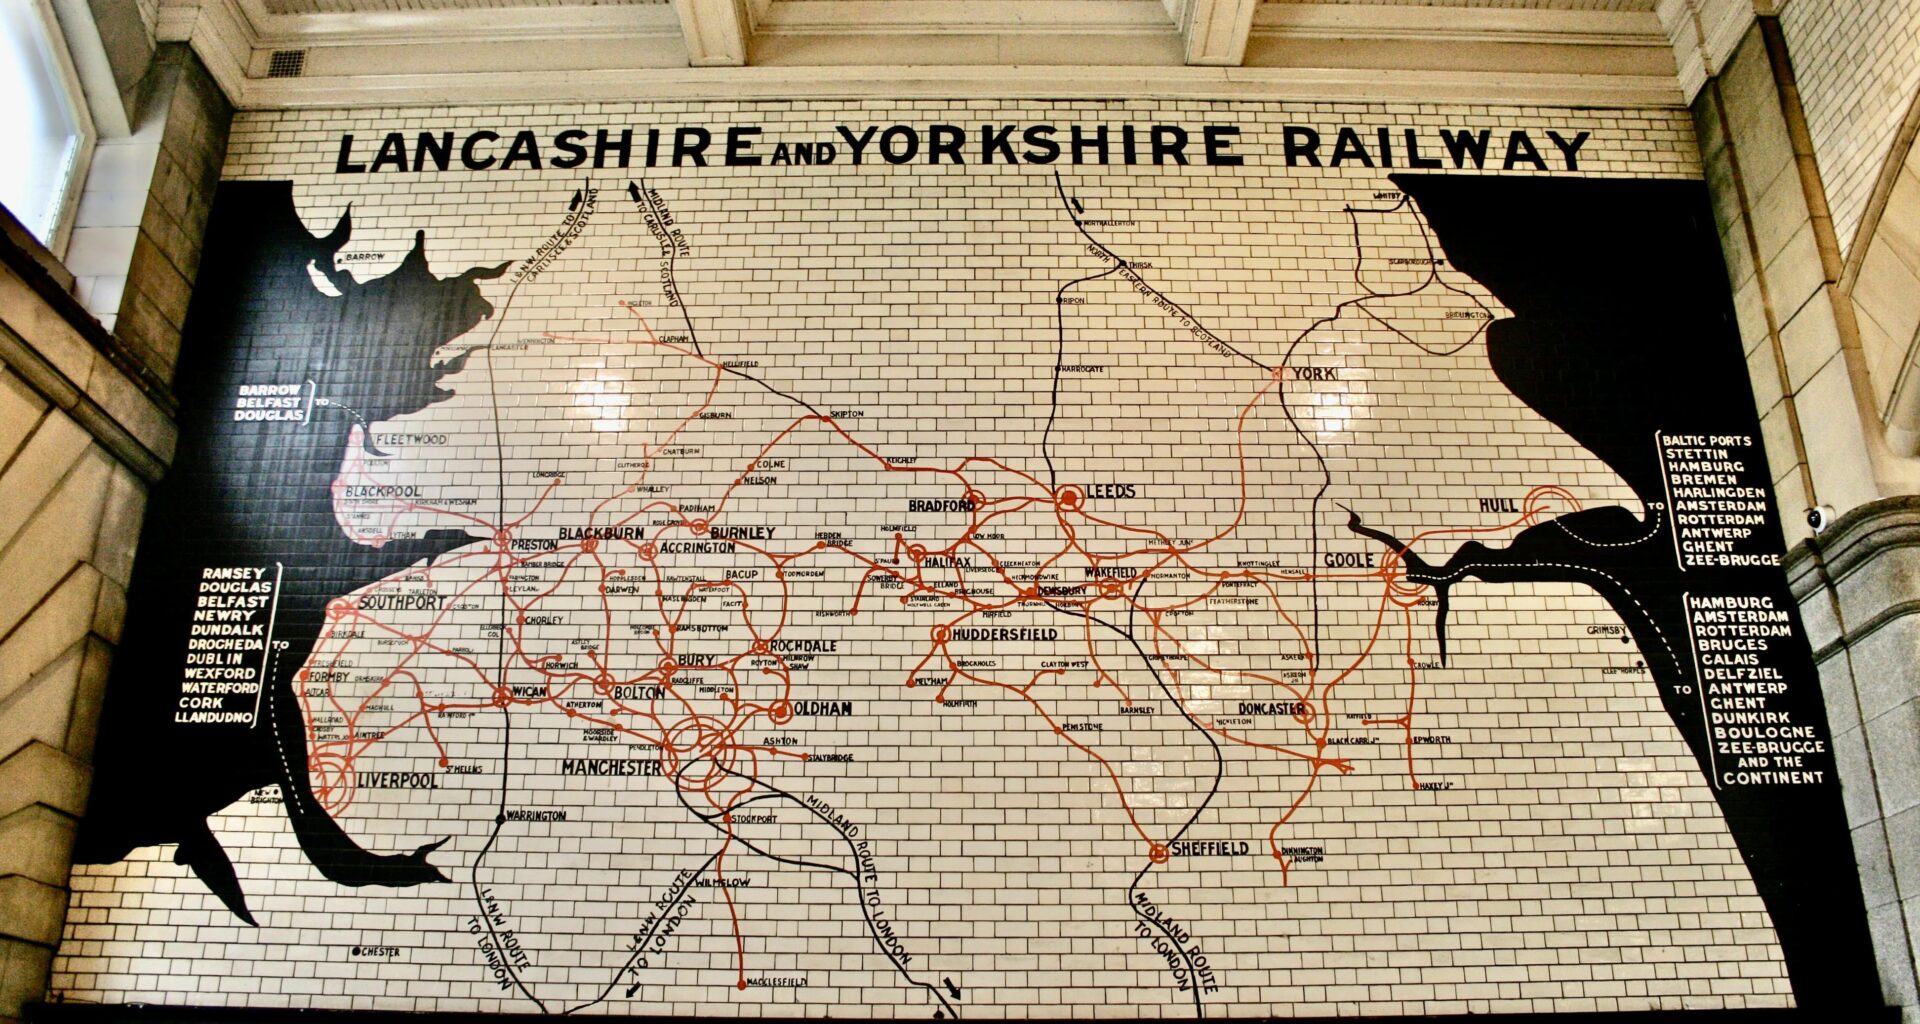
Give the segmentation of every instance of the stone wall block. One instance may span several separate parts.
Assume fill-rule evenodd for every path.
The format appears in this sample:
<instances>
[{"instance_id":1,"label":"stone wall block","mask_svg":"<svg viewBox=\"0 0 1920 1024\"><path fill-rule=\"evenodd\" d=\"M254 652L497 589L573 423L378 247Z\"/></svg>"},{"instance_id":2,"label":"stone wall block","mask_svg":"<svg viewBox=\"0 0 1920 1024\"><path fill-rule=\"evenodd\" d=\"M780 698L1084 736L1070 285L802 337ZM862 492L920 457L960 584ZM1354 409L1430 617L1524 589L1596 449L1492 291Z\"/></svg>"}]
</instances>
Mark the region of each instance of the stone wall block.
<instances>
[{"instance_id":1,"label":"stone wall block","mask_svg":"<svg viewBox=\"0 0 1920 1024\"><path fill-rule=\"evenodd\" d=\"M1747 356L1747 372L1752 383L1756 411L1762 415L1775 408L1784 395L1772 346L1765 343L1765 329L1763 325L1761 342L1750 349Z\"/></svg>"},{"instance_id":2,"label":"stone wall block","mask_svg":"<svg viewBox=\"0 0 1920 1024\"><path fill-rule=\"evenodd\" d=\"M9 268L0 268L0 319L44 360L72 381L86 380L100 354L93 344L73 326L63 313L52 308L23 280Z\"/></svg>"},{"instance_id":3,"label":"stone wall block","mask_svg":"<svg viewBox=\"0 0 1920 1024\"><path fill-rule=\"evenodd\" d=\"M109 644L117 645L120 641L127 611L127 592L124 585L102 576L92 626L92 633Z\"/></svg>"},{"instance_id":4,"label":"stone wall block","mask_svg":"<svg viewBox=\"0 0 1920 1024\"><path fill-rule=\"evenodd\" d=\"M224 153L232 108L184 44L165 44L157 50L147 87L159 108L153 114L163 125L147 185L147 197L115 329L162 376L170 379L179 354L180 335L201 253L200 245Z\"/></svg>"},{"instance_id":5,"label":"stone wall block","mask_svg":"<svg viewBox=\"0 0 1920 1024\"><path fill-rule=\"evenodd\" d=\"M105 577L123 589L130 581L148 495L147 486L126 467L115 465L103 506L103 514L90 561ZM114 639L118 636L101 630L103 636Z\"/></svg>"},{"instance_id":6,"label":"stone wall block","mask_svg":"<svg viewBox=\"0 0 1920 1024\"><path fill-rule=\"evenodd\" d=\"M64 748L75 757L91 763L97 738L100 713L104 700L114 648L96 636L89 636L84 644L83 659L76 677L69 723L64 739Z\"/></svg>"},{"instance_id":7,"label":"stone wall block","mask_svg":"<svg viewBox=\"0 0 1920 1024\"><path fill-rule=\"evenodd\" d=\"M1819 500L1838 509L1853 509L1878 498L1865 425L1856 413L1855 396L1845 359L1837 355L1828 359L1808 383L1796 392L1796 399L1804 410L1823 410L1822 415L1803 415L1800 419L1804 449ZM1798 534L1803 537L1807 528L1792 503L1800 496L1796 489L1781 500L1789 502L1784 518L1798 525ZM1821 312L1830 325L1830 309ZM1810 339L1807 344L1821 344Z\"/></svg>"},{"instance_id":8,"label":"stone wall block","mask_svg":"<svg viewBox=\"0 0 1920 1024\"><path fill-rule=\"evenodd\" d=\"M1724 228L1719 236L1720 247L1727 266L1728 278L1734 288L1739 288L1754 280L1757 272L1751 249L1747 242L1746 230L1744 224L1736 222Z\"/></svg>"},{"instance_id":9,"label":"stone wall block","mask_svg":"<svg viewBox=\"0 0 1920 1024\"><path fill-rule=\"evenodd\" d=\"M169 255L182 249L184 233L165 213L151 208L129 265L129 280L144 292L173 334L178 335L185 318L185 310L191 294L191 284ZM177 357L178 340L169 343L171 361Z\"/></svg>"},{"instance_id":10,"label":"stone wall block","mask_svg":"<svg viewBox=\"0 0 1920 1024\"><path fill-rule=\"evenodd\" d=\"M1920 220L1910 217L1883 217L1873 235L1875 242L1886 245L1897 259L1920 274ZM1920 209L1920 146L1909 151L1908 157L1889 194L1885 209L1895 211Z\"/></svg>"},{"instance_id":11,"label":"stone wall block","mask_svg":"<svg viewBox=\"0 0 1920 1024\"><path fill-rule=\"evenodd\" d=\"M1908 939L1905 951L1906 974L1905 1001L1901 1005L1901 1019L1904 1024L1920 1024L1920 985L1912 982L1919 973L1914 966L1920 963L1920 942L1913 937L1920 936L1920 897L1910 897L1902 901ZM1883 971L1883 988L1887 987L1885 975Z\"/></svg>"},{"instance_id":12,"label":"stone wall block","mask_svg":"<svg viewBox=\"0 0 1920 1024\"><path fill-rule=\"evenodd\" d=\"M1863 356L1866 361L1873 392L1874 407L1885 420L1890 412L1895 385L1900 382L1900 377L1909 360L1912 336L1896 337L1885 330L1869 311L1855 302L1855 320Z\"/></svg>"},{"instance_id":13,"label":"stone wall block","mask_svg":"<svg viewBox=\"0 0 1920 1024\"><path fill-rule=\"evenodd\" d=\"M1893 337L1911 339L1920 328L1920 268L1905 261L1895 252L1899 242L1890 235L1886 237L1875 236L1852 290L1853 299L1865 314L1872 317ZM1896 221L1901 218L1893 217L1887 221Z\"/></svg>"},{"instance_id":14,"label":"stone wall block","mask_svg":"<svg viewBox=\"0 0 1920 1024\"><path fill-rule=\"evenodd\" d=\"M116 335L152 370L166 380L171 381L179 342L177 335L170 335L174 329L167 317L144 289L138 287L135 279L130 276L128 288L123 298L114 330Z\"/></svg>"},{"instance_id":15,"label":"stone wall block","mask_svg":"<svg viewBox=\"0 0 1920 1024\"><path fill-rule=\"evenodd\" d=\"M0 876L0 937L14 938L51 947L57 947L65 914L68 894L63 884L56 886L20 875Z\"/></svg>"},{"instance_id":16,"label":"stone wall block","mask_svg":"<svg viewBox=\"0 0 1920 1024\"><path fill-rule=\"evenodd\" d=\"M1906 917L1911 908L1901 903L1892 903L1868 908L1868 922L1881 978L1883 996L1889 1004L1910 1008L1920 1001L1920 987L1915 985L1914 976L1915 952L1910 940Z\"/></svg>"},{"instance_id":17,"label":"stone wall block","mask_svg":"<svg viewBox=\"0 0 1920 1024\"><path fill-rule=\"evenodd\" d=\"M1887 547L1874 561L1871 571L1850 573L1839 582L1839 603L1847 622L1857 631L1890 607L1920 596L1920 546ZM1875 708L1876 714L1886 708Z\"/></svg>"},{"instance_id":18,"label":"stone wall block","mask_svg":"<svg viewBox=\"0 0 1920 1024\"><path fill-rule=\"evenodd\" d=\"M1738 191L1735 187L1734 161L1731 152L1723 148L1716 152L1703 155L1702 170L1708 181L1716 231L1724 236L1739 238L1744 230ZM1703 94L1700 108L1696 112L1696 121L1711 121L1717 129L1718 119L1713 113L1711 98Z\"/></svg>"},{"instance_id":19,"label":"stone wall block","mask_svg":"<svg viewBox=\"0 0 1920 1024\"><path fill-rule=\"evenodd\" d=\"M1905 899L1920 897L1920 807L1913 807L1889 816L1884 824L1891 862L1899 892Z\"/></svg>"},{"instance_id":20,"label":"stone wall block","mask_svg":"<svg viewBox=\"0 0 1920 1024\"><path fill-rule=\"evenodd\" d=\"M1827 703L1829 719L1835 729L1857 727L1860 723L1857 704L1852 697L1852 678L1845 659L1830 658L1818 665L1824 689L1847 694L1844 705L1836 702L1830 695ZM1802 625L1812 650L1818 653L1840 640L1843 634L1832 602L1822 598L1815 600L1803 600L1801 607ZM1800 580L1794 581L1796 595L1800 592Z\"/></svg>"},{"instance_id":21,"label":"stone wall block","mask_svg":"<svg viewBox=\"0 0 1920 1024\"><path fill-rule=\"evenodd\" d=\"M37 428L48 407L47 402L22 379L4 367L0 367L0 480L4 479L4 467L9 466L15 455Z\"/></svg>"},{"instance_id":22,"label":"stone wall block","mask_svg":"<svg viewBox=\"0 0 1920 1024\"><path fill-rule=\"evenodd\" d=\"M85 429L63 414L56 413L42 418L38 426L17 455L0 473L0 553L6 548L67 476L92 443Z\"/></svg>"},{"instance_id":23,"label":"stone wall block","mask_svg":"<svg viewBox=\"0 0 1920 1024\"><path fill-rule=\"evenodd\" d=\"M90 448L73 465L52 493L0 553L0 578L9 584L0 590L0 636L14 628L64 576L93 551L99 518L113 464L111 458L98 448Z\"/></svg>"},{"instance_id":24,"label":"stone wall block","mask_svg":"<svg viewBox=\"0 0 1920 1024\"><path fill-rule=\"evenodd\" d=\"M1743 347L1750 360L1758 353L1765 351L1769 335L1766 306L1759 282L1751 276L1734 290L1733 299L1736 321ZM1769 361L1767 365L1767 376L1774 379L1773 390L1778 391L1777 375Z\"/></svg>"},{"instance_id":25,"label":"stone wall block","mask_svg":"<svg viewBox=\"0 0 1920 1024\"><path fill-rule=\"evenodd\" d=\"M64 748L72 725L71 717L85 655L85 642L77 640L54 660L34 674L0 703L0 749L12 750L31 742Z\"/></svg>"},{"instance_id":26,"label":"stone wall block","mask_svg":"<svg viewBox=\"0 0 1920 1024\"><path fill-rule=\"evenodd\" d=\"M1899 903L1892 852L1889 848L1887 831L1883 822L1877 818L1850 830L1860 882L1866 905L1871 908Z\"/></svg>"},{"instance_id":27,"label":"stone wall block","mask_svg":"<svg viewBox=\"0 0 1920 1024\"><path fill-rule=\"evenodd\" d=\"M1841 778L1843 801L1849 826L1856 830L1882 818L1878 796L1873 780L1873 768L1863 725L1845 729L1833 724L1831 738L1837 770Z\"/></svg>"},{"instance_id":28,"label":"stone wall block","mask_svg":"<svg viewBox=\"0 0 1920 1024\"><path fill-rule=\"evenodd\" d=\"M89 566L76 567L37 605L22 623L0 640L0 702L5 700L48 665L66 653L75 641L90 632L98 615L101 575Z\"/></svg>"},{"instance_id":29,"label":"stone wall block","mask_svg":"<svg viewBox=\"0 0 1920 1024\"><path fill-rule=\"evenodd\" d=\"M1810 218L1804 220L1778 252L1767 260L1764 267L1776 321L1783 326L1818 301L1825 302L1826 277L1813 224Z\"/></svg>"},{"instance_id":30,"label":"stone wall block","mask_svg":"<svg viewBox=\"0 0 1920 1024\"><path fill-rule=\"evenodd\" d=\"M64 887L68 883L71 851L77 827L77 819L40 804L35 804L0 818L0 876L20 875L45 884Z\"/></svg>"},{"instance_id":31,"label":"stone wall block","mask_svg":"<svg viewBox=\"0 0 1920 1024\"><path fill-rule=\"evenodd\" d=\"M1797 165L1790 162L1769 180L1746 176L1744 180L1751 206L1750 214L1755 236L1755 244L1763 263L1769 263L1784 249L1791 238L1809 223L1810 216ZM1777 299L1782 309L1790 309L1797 297L1788 296L1785 303Z\"/></svg>"},{"instance_id":32,"label":"stone wall block","mask_svg":"<svg viewBox=\"0 0 1920 1024\"><path fill-rule=\"evenodd\" d=\"M94 362L94 371L86 383L89 395L99 408L123 427L142 445L164 464L171 462L179 433L170 415L161 407L157 405L129 378L100 357Z\"/></svg>"},{"instance_id":33,"label":"stone wall block","mask_svg":"<svg viewBox=\"0 0 1920 1024\"><path fill-rule=\"evenodd\" d=\"M1791 423L1785 403L1778 403L1761 415L1760 422L1762 445L1768 461L1769 474L1775 493L1781 495L1797 495L1801 492L1796 445ZM1788 544L1797 541L1804 533L1804 525L1799 523L1798 516L1782 516ZM1796 526L1801 532L1796 535Z\"/></svg>"},{"instance_id":34,"label":"stone wall block","mask_svg":"<svg viewBox=\"0 0 1920 1024\"><path fill-rule=\"evenodd\" d=\"M1740 165L1741 176L1749 185L1749 202L1756 198L1752 189L1771 181L1794 162L1791 139L1779 103L1772 71L1762 38L1757 31L1749 31L1720 76L1720 88Z\"/></svg>"},{"instance_id":35,"label":"stone wall block","mask_svg":"<svg viewBox=\"0 0 1920 1024\"><path fill-rule=\"evenodd\" d=\"M38 998L44 990L45 981L51 966L53 950L31 943L0 938L0 1021L10 1021L16 1018L4 1016L7 1007L17 1007Z\"/></svg>"},{"instance_id":36,"label":"stone wall block","mask_svg":"<svg viewBox=\"0 0 1920 1024\"><path fill-rule=\"evenodd\" d=\"M1891 620L1870 634L1853 640L1849 646L1862 720L1874 720L1914 697L1916 684L1912 677L1916 665L1920 665L1920 616L1904 616Z\"/></svg>"},{"instance_id":37,"label":"stone wall block","mask_svg":"<svg viewBox=\"0 0 1920 1024\"><path fill-rule=\"evenodd\" d=\"M1874 762L1874 773L1883 813L1889 816L1920 806L1920 697L1905 702L1882 714L1867 720L1865 728Z\"/></svg>"},{"instance_id":38,"label":"stone wall block","mask_svg":"<svg viewBox=\"0 0 1920 1024\"><path fill-rule=\"evenodd\" d=\"M0 760L0 818L33 804L41 804L77 817L84 812L91 780L91 767L58 749L42 742L29 742Z\"/></svg>"},{"instance_id":39,"label":"stone wall block","mask_svg":"<svg viewBox=\"0 0 1920 1024\"><path fill-rule=\"evenodd\" d=\"M1830 305L1827 301L1815 300L1804 304L1783 320L1780 330L1780 342L1787 366L1788 382L1797 395L1841 351L1841 336Z\"/></svg>"}]
</instances>

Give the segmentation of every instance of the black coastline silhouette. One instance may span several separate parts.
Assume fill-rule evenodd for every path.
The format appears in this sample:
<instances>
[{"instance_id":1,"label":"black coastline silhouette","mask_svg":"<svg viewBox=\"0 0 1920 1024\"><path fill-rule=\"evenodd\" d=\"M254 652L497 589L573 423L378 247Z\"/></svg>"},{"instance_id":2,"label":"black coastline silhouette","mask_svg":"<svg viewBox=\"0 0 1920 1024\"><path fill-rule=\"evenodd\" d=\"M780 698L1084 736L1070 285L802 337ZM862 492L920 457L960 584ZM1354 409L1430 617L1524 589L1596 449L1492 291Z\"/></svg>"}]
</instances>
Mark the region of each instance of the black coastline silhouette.
<instances>
[{"instance_id":1,"label":"black coastline silhouette","mask_svg":"<svg viewBox=\"0 0 1920 1024\"><path fill-rule=\"evenodd\" d=\"M309 787L305 728L290 682L314 648L329 601L474 540L464 532L444 530L371 548L348 539L334 519L331 488L356 423L377 423L451 397L436 382L461 368L465 354L435 365L433 352L493 314L474 282L500 276L506 265L436 278L429 269L424 232L394 272L360 285L334 263L352 235L350 211L326 237L315 237L301 224L288 182L228 182L220 185L186 329L177 382L182 412L180 448L170 473L152 492L130 593L128 621L115 657L102 710L93 793L75 848L79 862L113 862L138 846L177 843L176 861L189 867L241 918L253 921L228 855L208 828L206 818L253 789L276 784L302 850L324 876L346 886L404 886L447 880L427 859L439 842L394 855L363 851L324 810ZM287 643L263 684L258 724L174 723L189 626L202 567L272 565L285 565L273 637ZM308 422L235 422L235 395L245 385L308 383L318 402ZM341 294L328 296L311 280L310 264Z\"/></svg>"},{"instance_id":2,"label":"black coastline silhouette","mask_svg":"<svg viewBox=\"0 0 1920 1024\"><path fill-rule=\"evenodd\" d=\"M1513 315L1490 325L1486 351L1505 387L1618 473L1650 509L1663 509L1666 496L1656 434L1761 437L1704 184L1700 182L1398 174L1391 180L1414 198L1454 266L1486 287ZM1789 686L1768 705L1830 737L1821 687L1784 572L1774 567L1679 568L1669 512L1593 507L1526 528L1502 549L1465 542L1441 566L1404 554L1409 581L1432 585L1439 600L1436 628L1444 652L1448 589L1467 577L1490 582L1566 581L1590 585L1617 611L1639 647L1664 703L1705 774L1712 778L1708 728L1697 696L1679 697L1674 684L1700 686L1690 649L1685 594L1763 596L1792 615L1792 638L1773 646ZM1776 929L1797 1001L1801 1007L1878 1006L1873 956L1832 750L1806 757L1806 770L1825 772L1825 785L1729 785L1712 790ZM1768 501L1765 525L1736 550L1779 553L1785 547L1776 504ZM1351 516L1347 528L1399 551L1403 542Z\"/></svg>"}]
</instances>

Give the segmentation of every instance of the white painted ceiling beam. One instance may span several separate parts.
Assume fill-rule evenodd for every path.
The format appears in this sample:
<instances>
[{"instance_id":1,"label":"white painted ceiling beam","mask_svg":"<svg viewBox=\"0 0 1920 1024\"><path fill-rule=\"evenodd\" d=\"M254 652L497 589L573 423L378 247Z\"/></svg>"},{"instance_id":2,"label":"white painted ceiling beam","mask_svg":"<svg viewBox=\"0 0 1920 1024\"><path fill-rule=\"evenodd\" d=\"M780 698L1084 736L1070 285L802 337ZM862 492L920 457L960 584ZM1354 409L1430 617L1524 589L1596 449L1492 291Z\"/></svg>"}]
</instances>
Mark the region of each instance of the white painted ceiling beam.
<instances>
[{"instance_id":1,"label":"white painted ceiling beam","mask_svg":"<svg viewBox=\"0 0 1920 1024\"><path fill-rule=\"evenodd\" d=\"M1656 10L1674 52L1681 89L1686 99L1691 102L1709 78L1718 74L1753 22L1761 5L1771 11L1769 0L1678 0L1659 0Z\"/></svg>"},{"instance_id":2,"label":"white painted ceiling beam","mask_svg":"<svg viewBox=\"0 0 1920 1024\"><path fill-rule=\"evenodd\" d=\"M756 39L770 35L810 35L837 34L860 38L878 35L1086 34L1098 36L1126 33L1171 34L1174 24L1162 4L1146 0L910 0L781 0L770 4L752 27Z\"/></svg>"},{"instance_id":3,"label":"white painted ceiling beam","mask_svg":"<svg viewBox=\"0 0 1920 1024\"><path fill-rule=\"evenodd\" d=\"M1185 64L1192 66L1238 66L1244 62L1247 45L1258 0L1183 0L1178 23L1184 48Z\"/></svg>"},{"instance_id":4,"label":"white painted ceiling beam","mask_svg":"<svg viewBox=\"0 0 1920 1024\"><path fill-rule=\"evenodd\" d=\"M737 67L746 65L750 25L749 13L744 0L671 0L682 27L690 67Z\"/></svg>"},{"instance_id":5,"label":"white painted ceiling beam","mask_svg":"<svg viewBox=\"0 0 1920 1024\"><path fill-rule=\"evenodd\" d=\"M712 0L450 10L374 10L377 0L356 11L271 14L264 0L161 0L159 36L193 43L235 103L245 109L612 100L725 94L747 99L873 95L931 97L1283 97L1297 99L1411 99L1672 107L1682 103L1667 32L1652 11L1538 10L1303 3L1256 5L1250 0ZM280 48L309 51L302 78L267 78L268 56ZM1721 6L1753 0L1692 0Z\"/></svg>"},{"instance_id":6,"label":"white painted ceiling beam","mask_svg":"<svg viewBox=\"0 0 1920 1024\"><path fill-rule=\"evenodd\" d=\"M447 104L695 99L724 95L732 99L857 98L879 95L913 99L1032 98L1085 99L1274 99L1306 101L1394 101L1669 108L1681 105L1671 73L1657 76L1296 68L981 66L855 67L813 66L632 70L493 72L367 75L266 79L250 82L242 106L253 110L361 106L396 107Z\"/></svg>"}]
</instances>

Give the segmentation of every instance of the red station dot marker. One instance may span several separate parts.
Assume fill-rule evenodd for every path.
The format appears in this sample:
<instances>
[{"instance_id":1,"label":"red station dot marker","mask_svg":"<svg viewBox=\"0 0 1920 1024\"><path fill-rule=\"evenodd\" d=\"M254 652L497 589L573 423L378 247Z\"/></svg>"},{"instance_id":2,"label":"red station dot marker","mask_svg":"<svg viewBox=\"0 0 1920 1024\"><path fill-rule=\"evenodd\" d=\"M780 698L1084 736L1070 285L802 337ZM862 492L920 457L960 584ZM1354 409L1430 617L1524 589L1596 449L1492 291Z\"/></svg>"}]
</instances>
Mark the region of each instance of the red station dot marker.
<instances>
[{"instance_id":1,"label":"red station dot marker","mask_svg":"<svg viewBox=\"0 0 1920 1024\"><path fill-rule=\"evenodd\" d=\"M1168 862L1170 854L1167 847L1163 844L1155 843L1150 845L1149 852L1149 857L1152 862L1158 864L1163 864Z\"/></svg>"},{"instance_id":2,"label":"red station dot marker","mask_svg":"<svg viewBox=\"0 0 1920 1024\"><path fill-rule=\"evenodd\" d=\"M942 624L934 627L931 631L931 638L936 645L944 646L949 641L951 634L951 630L949 626Z\"/></svg>"},{"instance_id":3,"label":"red station dot marker","mask_svg":"<svg viewBox=\"0 0 1920 1024\"><path fill-rule=\"evenodd\" d=\"M599 543L598 538L590 536L582 540L581 545L582 551L590 554L596 551Z\"/></svg>"},{"instance_id":4,"label":"red station dot marker","mask_svg":"<svg viewBox=\"0 0 1920 1024\"><path fill-rule=\"evenodd\" d=\"M496 531L494 535L494 542L501 550L505 550L510 546L511 534L509 530L503 528Z\"/></svg>"},{"instance_id":5,"label":"red station dot marker","mask_svg":"<svg viewBox=\"0 0 1920 1024\"><path fill-rule=\"evenodd\" d=\"M638 553L641 558L648 561L652 561L656 559L658 552L656 545L651 542L642 543L638 548Z\"/></svg>"},{"instance_id":6,"label":"red station dot marker","mask_svg":"<svg viewBox=\"0 0 1920 1024\"><path fill-rule=\"evenodd\" d=\"M706 519L697 519L692 521L689 525L690 530L696 535L706 535L709 531L710 525Z\"/></svg>"},{"instance_id":7,"label":"red station dot marker","mask_svg":"<svg viewBox=\"0 0 1920 1024\"><path fill-rule=\"evenodd\" d=\"M1077 511L1084 505L1085 493L1082 489L1074 485L1066 485L1059 488L1054 495L1055 505L1063 511Z\"/></svg>"}]
</instances>

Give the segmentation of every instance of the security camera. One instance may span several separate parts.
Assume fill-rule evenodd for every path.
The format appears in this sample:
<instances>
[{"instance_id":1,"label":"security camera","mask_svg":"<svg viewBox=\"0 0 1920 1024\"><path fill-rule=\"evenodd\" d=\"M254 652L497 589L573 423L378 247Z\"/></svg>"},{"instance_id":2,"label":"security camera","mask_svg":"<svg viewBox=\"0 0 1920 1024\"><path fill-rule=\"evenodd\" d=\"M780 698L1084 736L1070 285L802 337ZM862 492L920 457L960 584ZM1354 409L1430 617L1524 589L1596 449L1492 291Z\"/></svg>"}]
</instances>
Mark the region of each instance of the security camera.
<instances>
[{"instance_id":1,"label":"security camera","mask_svg":"<svg viewBox=\"0 0 1920 1024\"><path fill-rule=\"evenodd\" d=\"M1837 516L1833 507L1829 505L1821 505L1807 510L1805 514L1805 521L1815 534L1822 533L1831 526Z\"/></svg>"}]
</instances>

